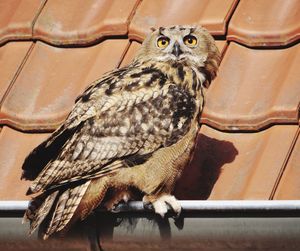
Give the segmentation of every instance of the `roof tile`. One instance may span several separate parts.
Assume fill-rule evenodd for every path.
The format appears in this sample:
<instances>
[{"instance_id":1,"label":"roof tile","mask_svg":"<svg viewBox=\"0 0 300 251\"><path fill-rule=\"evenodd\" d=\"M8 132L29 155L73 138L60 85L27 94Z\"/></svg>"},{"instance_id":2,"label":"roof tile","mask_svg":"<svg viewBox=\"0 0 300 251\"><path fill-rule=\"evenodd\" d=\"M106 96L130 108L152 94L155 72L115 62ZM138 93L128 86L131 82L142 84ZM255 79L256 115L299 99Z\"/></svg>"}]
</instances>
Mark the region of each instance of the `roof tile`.
<instances>
[{"instance_id":1,"label":"roof tile","mask_svg":"<svg viewBox=\"0 0 300 251\"><path fill-rule=\"evenodd\" d=\"M39 13L46 1L44 0L33 0L29 1L15 0L11 0L9 1L0 1L0 44L4 43L10 40L28 39L32 37L32 29L35 19Z\"/></svg>"},{"instance_id":2,"label":"roof tile","mask_svg":"<svg viewBox=\"0 0 300 251\"><path fill-rule=\"evenodd\" d=\"M283 3L282 0L257 0L255 1L240 1L231 19L228 30L228 39L237 41L250 46L271 46L286 45L300 39L300 6L298 0L290 0Z\"/></svg>"},{"instance_id":3,"label":"roof tile","mask_svg":"<svg viewBox=\"0 0 300 251\"><path fill-rule=\"evenodd\" d=\"M128 31L128 24L132 13L139 1L137 0L100 0L85 0L84 3L80 0L67 0L62 4L60 0L50 0L46 5L37 20L34 27L34 37L45 41L48 43L59 45L76 44L89 44L99 40L106 36L119 35L126 35Z\"/></svg>"},{"instance_id":4,"label":"roof tile","mask_svg":"<svg viewBox=\"0 0 300 251\"><path fill-rule=\"evenodd\" d=\"M210 134L212 138L219 134L219 139L231 141L235 146L239 152L234 162L230 165L223 165L222 172L214 187L210 196L210 199L270 199L277 179L281 174L282 169L285 163L285 159L289 152L293 141L297 134L298 126L294 126L275 126L267 130L257 133L245 134L222 134L214 132ZM211 129L204 132L207 136Z\"/></svg>"},{"instance_id":5,"label":"roof tile","mask_svg":"<svg viewBox=\"0 0 300 251\"><path fill-rule=\"evenodd\" d=\"M191 0L187 2L184 0L171 1L173 0L164 0L160 1L143 1L138 8L129 27L129 38L141 41L150 30L151 27L167 26L177 24L195 24L202 25L208 29L213 35L224 35L226 32L226 24L238 1L232 0Z\"/></svg>"},{"instance_id":6,"label":"roof tile","mask_svg":"<svg viewBox=\"0 0 300 251\"><path fill-rule=\"evenodd\" d=\"M226 49L227 49L227 41L223 40L216 40L215 43L216 41L216 46L217 46L219 50L222 55L224 54Z\"/></svg>"},{"instance_id":7,"label":"roof tile","mask_svg":"<svg viewBox=\"0 0 300 251\"><path fill-rule=\"evenodd\" d=\"M12 83L16 76L19 68L24 62L25 57L29 50L32 44L31 42L24 42L22 43L9 43L4 46L0 47L0 84L0 102L3 98L3 97L10 85Z\"/></svg>"},{"instance_id":8,"label":"roof tile","mask_svg":"<svg viewBox=\"0 0 300 251\"><path fill-rule=\"evenodd\" d=\"M1 186L0 193L0 200L16 200L29 199L25 194L29 184L29 182L19 180L21 176L22 171L21 167L23 162L25 158L33 148L43 141L49 134L24 134L6 127L4 127L0 133L0 182Z\"/></svg>"},{"instance_id":9,"label":"roof tile","mask_svg":"<svg viewBox=\"0 0 300 251\"><path fill-rule=\"evenodd\" d=\"M300 181L299 183L300 172L300 128L298 131L298 137L293 150L288 160L287 165L284 172L279 184L278 189L277 189L275 194L274 199L278 199L280 200L284 199L286 200L290 199L295 200L295 199L299 200L300 198Z\"/></svg>"},{"instance_id":10,"label":"roof tile","mask_svg":"<svg viewBox=\"0 0 300 251\"><path fill-rule=\"evenodd\" d=\"M138 50L141 46L141 44L137 42L133 41L132 41L129 46L128 50L125 55L120 66L122 67L127 65L131 63L135 56Z\"/></svg>"},{"instance_id":11,"label":"roof tile","mask_svg":"<svg viewBox=\"0 0 300 251\"><path fill-rule=\"evenodd\" d=\"M258 50L250 49L234 43L230 43L220 67L218 76L208 91L206 105L202 114L201 122L212 126L221 130L258 130L275 123L298 123L299 118L300 84L299 86L300 73L299 69L300 61L300 44L286 49L266 50ZM284 69L282 66L284 61Z\"/></svg>"},{"instance_id":12,"label":"roof tile","mask_svg":"<svg viewBox=\"0 0 300 251\"><path fill-rule=\"evenodd\" d=\"M275 126L261 132L255 133L226 133L215 130L206 126L202 126L194 157L189 166L185 169L179 185L177 187L177 196L179 193L179 198L192 199L269 199L272 193L276 181L280 175L287 155L297 134L298 126L288 125L282 126Z\"/></svg>"},{"instance_id":13,"label":"roof tile","mask_svg":"<svg viewBox=\"0 0 300 251\"><path fill-rule=\"evenodd\" d=\"M120 60L128 44L128 40L113 40L103 42L96 46L85 48L74 48L66 49L53 47L40 42L36 44L24 67L3 103L0 115L0 122L6 124L16 127L22 130L51 130L56 128L65 118L73 106L75 98L93 81L101 76L105 72L118 66Z\"/></svg>"}]
</instances>

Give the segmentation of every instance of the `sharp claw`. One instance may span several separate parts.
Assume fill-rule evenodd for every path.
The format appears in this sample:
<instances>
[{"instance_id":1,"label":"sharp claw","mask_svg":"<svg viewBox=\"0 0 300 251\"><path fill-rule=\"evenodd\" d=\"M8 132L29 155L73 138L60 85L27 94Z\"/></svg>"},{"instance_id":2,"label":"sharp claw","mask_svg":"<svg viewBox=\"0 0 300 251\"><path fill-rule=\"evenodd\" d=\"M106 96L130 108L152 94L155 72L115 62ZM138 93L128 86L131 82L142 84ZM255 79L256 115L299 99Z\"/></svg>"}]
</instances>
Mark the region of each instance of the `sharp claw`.
<instances>
[{"instance_id":1,"label":"sharp claw","mask_svg":"<svg viewBox=\"0 0 300 251\"><path fill-rule=\"evenodd\" d=\"M154 208L152 204L147 198L145 195L142 200L144 209L145 209L150 211L151 209L151 211L155 209Z\"/></svg>"},{"instance_id":2,"label":"sharp claw","mask_svg":"<svg viewBox=\"0 0 300 251\"><path fill-rule=\"evenodd\" d=\"M175 213L176 218L180 216L181 212L181 206L174 196L166 195L164 199L165 201L165 203L167 203L172 211Z\"/></svg>"},{"instance_id":3,"label":"sharp claw","mask_svg":"<svg viewBox=\"0 0 300 251\"><path fill-rule=\"evenodd\" d=\"M150 211L154 210L154 208L152 204L150 203L143 203L144 210L145 209Z\"/></svg>"},{"instance_id":4,"label":"sharp claw","mask_svg":"<svg viewBox=\"0 0 300 251\"><path fill-rule=\"evenodd\" d=\"M180 214L180 216L175 219L174 218L174 223L176 227L180 230L182 230L184 226L184 216L183 218Z\"/></svg>"},{"instance_id":5,"label":"sharp claw","mask_svg":"<svg viewBox=\"0 0 300 251\"><path fill-rule=\"evenodd\" d=\"M182 212L177 212L173 211L174 215L173 213L171 216L174 220L176 220L180 217L181 213Z\"/></svg>"},{"instance_id":6,"label":"sharp claw","mask_svg":"<svg viewBox=\"0 0 300 251\"><path fill-rule=\"evenodd\" d=\"M117 207L113 207L110 211L113 213L119 213L120 211L121 210Z\"/></svg>"}]
</instances>

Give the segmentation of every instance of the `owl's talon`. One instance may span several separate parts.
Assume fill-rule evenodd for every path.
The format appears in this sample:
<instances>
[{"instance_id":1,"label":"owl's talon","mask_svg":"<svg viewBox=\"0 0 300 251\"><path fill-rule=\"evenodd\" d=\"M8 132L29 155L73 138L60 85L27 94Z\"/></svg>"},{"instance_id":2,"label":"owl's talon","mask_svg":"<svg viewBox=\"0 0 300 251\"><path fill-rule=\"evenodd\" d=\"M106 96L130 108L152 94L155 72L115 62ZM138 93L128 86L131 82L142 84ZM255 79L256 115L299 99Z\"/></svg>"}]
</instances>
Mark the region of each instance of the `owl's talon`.
<instances>
[{"instance_id":1,"label":"owl's talon","mask_svg":"<svg viewBox=\"0 0 300 251\"><path fill-rule=\"evenodd\" d=\"M119 205L114 205L111 209L110 211L113 213L119 213L120 211L119 207L117 206Z\"/></svg>"},{"instance_id":2,"label":"owl's talon","mask_svg":"<svg viewBox=\"0 0 300 251\"><path fill-rule=\"evenodd\" d=\"M147 196L144 196L142 199L144 209L149 210L154 210L152 203L148 200Z\"/></svg>"},{"instance_id":3,"label":"owl's talon","mask_svg":"<svg viewBox=\"0 0 300 251\"><path fill-rule=\"evenodd\" d=\"M148 208L154 209L155 213L160 215L163 219L164 218L166 213L167 213L169 208L175 213L175 218L177 218L180 216L181 210L181 206L174 196L170 195L164 195L151 202L150 201L145 195L143 199L144 207L148 209L150 209ZM152 208L148 206L150 205L148 204L152 205Z\"/></svg>"},{"instance_id":4,"label":"owl's talon","mask_svg":"<svg viewBox=\"0 0 300 251\"><path fill-rule=\"evenodd\" d=\"M165 203L170 206L170 207L175 214L175 218L178 218L180 216L181 212L182 209L180 204L178 200L173 196L169 195L165 195L163 199L164 199Z\"/></svg>"},{"instance_id":5,"label":"owl's talon","mask_svg":"<svg viewBox=\"0 0 300 251\"><path fill-rule=\"evenodd\" d=\"M149 210L154 210L154 208L152 204L150 203L144 203L143 205L144 209Z\"/></svg>"}]
</instances>

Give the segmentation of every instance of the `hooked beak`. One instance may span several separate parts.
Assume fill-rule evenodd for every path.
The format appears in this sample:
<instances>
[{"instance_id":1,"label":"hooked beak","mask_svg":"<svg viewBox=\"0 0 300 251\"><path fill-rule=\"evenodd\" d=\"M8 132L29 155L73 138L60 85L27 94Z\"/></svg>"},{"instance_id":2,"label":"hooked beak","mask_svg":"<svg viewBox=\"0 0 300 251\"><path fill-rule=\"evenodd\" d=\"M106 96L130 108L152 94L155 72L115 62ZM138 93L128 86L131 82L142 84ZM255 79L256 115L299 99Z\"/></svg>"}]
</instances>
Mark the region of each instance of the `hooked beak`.
<instances>
[{"instance_id":1,"label":"hooked beak","mask_svg":"<svg viewBox=\"0 0 300 251\"><path fill-rule=\"evenodd\" d=\"M176 41L174 44L173 51L172 49L172 54L176 56L177 57L178 57L183 53L181 49L180 50L180 46L178 42Z\"/></svg>"}]
</instances>

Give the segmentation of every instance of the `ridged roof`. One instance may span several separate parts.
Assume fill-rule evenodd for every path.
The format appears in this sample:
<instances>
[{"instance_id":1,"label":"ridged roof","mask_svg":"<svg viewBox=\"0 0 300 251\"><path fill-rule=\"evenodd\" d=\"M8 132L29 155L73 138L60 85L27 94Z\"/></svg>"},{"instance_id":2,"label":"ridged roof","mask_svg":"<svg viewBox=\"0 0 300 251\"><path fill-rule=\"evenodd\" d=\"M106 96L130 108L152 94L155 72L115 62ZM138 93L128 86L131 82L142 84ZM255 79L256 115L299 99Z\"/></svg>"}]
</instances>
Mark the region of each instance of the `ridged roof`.
<instances>
[{"instance_id":1,"label":"ridged roof","mask_svg":"<svg viewBox=\"0 0 300 251\"><path fill-rule=\"evenodd\" d=\"M26 199L25 193L28 183L20 180L22 162L27 154L61 124L73 106L75 98L93 81L98 78L105 72L130 62L150 27L163 26L173 24L197 24L205 26L215 37L223 56L218 76L209 89L205 108L201 120L202 126L199 133L195 156L185 171L176 188L176 196L181 199L300 199L300 141L299 137L300 89L300 49L299 45L300 23L300 4L298 0L258 0L254 1L240 0L193 0L189 1L179 0L146 1L130 0L85 0L65 0L63 5L60 0L43 1L39 0L24 1L20 0L0 1L0 4L0 174L0 200L17 200Z\"/></svg>"}]
</instances>

